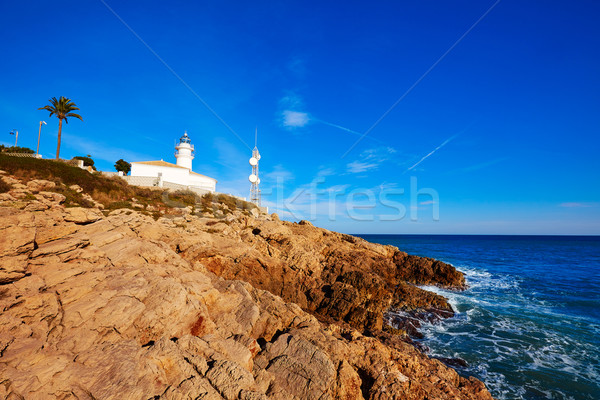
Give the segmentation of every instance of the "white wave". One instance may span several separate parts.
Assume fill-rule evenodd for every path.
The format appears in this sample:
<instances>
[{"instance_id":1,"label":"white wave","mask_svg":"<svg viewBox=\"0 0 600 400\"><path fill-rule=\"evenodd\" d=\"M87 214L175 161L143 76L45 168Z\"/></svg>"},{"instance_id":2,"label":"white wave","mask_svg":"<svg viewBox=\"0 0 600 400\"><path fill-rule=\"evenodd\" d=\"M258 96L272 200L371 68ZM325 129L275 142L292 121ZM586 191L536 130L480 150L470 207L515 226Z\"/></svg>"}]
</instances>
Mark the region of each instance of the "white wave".
<instances>
[{"instance_id":1,"label":"white wave","mask_svg":"<svg viewBox=\"0 0 600 400\"><path fill-rule=\"evenodd\" d=\"M508 275L499 275L493 274L487 271L467 266L459 266L455 268L463 273L468 284L471 289L493 289L498 290L515 289L519 289L519 278Z\"/></svg>"},{"instance_id":2,"label":"white wave","mask_svg":"<svg viewBox=\"0 0 600 400\"><path fill-rule=\"evenodd\" d=\"M523 387L515 387L501 371L510 376L511 372L502 370L507 365L512 365L523 373L531 372L561 374L569 379L594 383L600 382L600 353L597 339L580 340L581 334L596 339L600 334L600 325L583 317L563 314L555 305L543 300L534 292L526 292L522 278L508 275L493 274L487 271L466 266L456 267L465 274L469 289L463 292L455 292L432 286L421 287L444 297L457 313L454 317L437 324L422 323L421 331L424 335L424 342L431 350L431 355L441 357L457 357L469 360L468 374L472 374L483 380L497 399L519 399L536 392L550 399L569 399L566 394L547 386L547 382L538 381L532 377Z\"/></svg>"}]
</instances>

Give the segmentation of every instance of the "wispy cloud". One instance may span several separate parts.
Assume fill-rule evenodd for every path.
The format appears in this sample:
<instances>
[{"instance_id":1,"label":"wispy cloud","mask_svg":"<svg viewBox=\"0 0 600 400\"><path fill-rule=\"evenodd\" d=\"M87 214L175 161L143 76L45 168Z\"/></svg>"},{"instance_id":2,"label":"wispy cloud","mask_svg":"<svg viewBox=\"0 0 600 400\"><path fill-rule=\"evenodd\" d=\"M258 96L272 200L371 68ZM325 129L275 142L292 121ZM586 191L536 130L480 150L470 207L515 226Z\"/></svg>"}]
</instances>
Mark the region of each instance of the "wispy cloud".
<instances>
[{"instance_id":1,"label":"wispy cloud","mask_svg":"<svg viewBox=\"0 0 600 400\"><path fill-rule=\"evenodd\" d=\"M325 189L326 192L335 193L342 193L346 191L350 186L349 184L343 184L341 185L335 185Z\"/></svg>"},{"instance_id":2,"label":"wispy cloud","mask_svg":"<svg viewBox=\"0 0 600 400\"><path fill-rule=\"evenodd\" d=\"M293 76L299 79L304 78L307 72L306 62L305 58L298 56L293 56L289 61L286 66L288 70L292 73Z\"/></svg>"},{"instance_id":3,"label":"wispy cloud","mask_svg":"<svg viewBox=\"0 0 600 400\"><path fill-rule=\"evenodd\" d=\"M457 135L454 135L446 140L429 153L421 158L420 160L406 170L405 173L415 168L420 164L439 150L451 141L457 137Z\"/></svg>"},{"instance_id":4,"label":"wispy cloud","mask_svg":"<svg viewBox=\"0 0 600 400\"><path fill-rule=\"evenodd\" d=\"M316 118L313 116L311 116L311 119L317 122L324 124L328 126L333 127L338 129L352 134L356 136L362 136L362 133L343 126L336 124L320 119ZM374 137L367 137L371 140L378 142L382 144L385 144L385 142L381 140Z\"/></svg>"},{"instance_id":5,"label":"wispy cloud","mask_svg":"<svg viewBox=\"0 0 600 400\"><path fill-rule=\"evenodd\" d=\"M589 202L564 202L559 205L560 207L567 208L582 208L595 207L599 205L599 203Z\"/></svg>"},{"instance_id":6,"label":"wispy cloud","mask_svg":"<svg viewBox=\"0 0 600 400\"><path fill-rule=\"evenodd\" d=\"M267 174L266 172L263 176L269 179L271 179L275 180L279 178L279 179L283 179L288 180L294 179L294 174L290 171L285 168L282 164L276 164Z\"/></svg>"},{"instance_id":7,"label":"wispy cloud","mask_svg":"<svg viewBox=\"0 0 600 400\"><path fill-rule=\"evenodd\" d=\"M295 175L281 164L277 164L272 168L268 172L261 175L261 179L267 187L276 188L282 188L285 186L289 186L295 179Z\"/></svg>"},{"instance_id":8,"label":"wispy cloud","mask_svg":"<svg viewBox=\"0 0 600 400\"><path fill-rule=\"evenodd\" d=\"M509 157L501 157L503 158L499 158L485 162L458 169L451 171L447 172L450 174L459 173L469 172L473 172L491 166L509 159Z\"/></svg>"},{"instance_id":9,"label":"wispy cloud","mask_svg":"<svg viewBox=\"0 0 600 400\"><path fill-rule=\"evenodd\" d=\"M302 128L312 123L320 123L360 137L364 134L349 128L317 118L308 112L299 110L305 109L304 102L301 97L293 93L287 93L279 102L280 113L279 117L281 126L289 130L292 130L296 128ZM372 140L384 144L386 143L376 138L368 137Z\"/></svg>"},{"instance_id":10,"label":"wispy cloud","mask_svg":"<svg viewBox=\"0 0 600 400\"><path fill-rule=\"evenodd\" d=\"M378 168L380 164L378 163L371 163L355 161L354 162L348 163L347 166L348 172L353 173L360 173L376 169Z\"/></svg>"},{"instance_id":11,"label":"wispy cloud","mask_svg":"<svg viewBox=\"0 0 600 400\"><path fill-rule=\"evenodd\" d=\"M301 96L300 96L295 93L291 92L287 92L285 96L282 97L279 101L279 105L280 109L299 109L304 108L304 102Z\"/></svg>"},{"instance_id":12,"label":"wispy cloud","mask_svg":"<svg viewBox=\"0 0 600 400\"><path fill-rule=\"evenodd\" d=\"M360 173L376 169L384 162L390 159L391 155L397 152L393 147L380 147L365 150L360 155L359 159L347 164L347 171L350 173Z\"/></svg>"},{"instance_id":13,"label":"wispy cloud","mask_svg":"<svg viewBox=\"0 0 600 400\"><path fill-rule=\"evenodd\" d=\"M130 161L135 161L150 160L154 158L150 155L139 153L129 150L111 146L103 143L83 138L79 136L66 133L63 133L63 145L64 145L79 152L83 155L90 154L92 158L113 163L120 159L124 159Z\"/></svg>"},{"instance_id":14,"label":"wispy cloud","mask_svg":"<svg viewBox=\"0 0 600 400\"><path fill-rule=\"evenodd\" d=\"M321 166L318 171L316 175L318 176L316 177L324 177L334 175L336 174L336 170L335 169L331 167L327 167Z\"/></svg>"}]
</instances>

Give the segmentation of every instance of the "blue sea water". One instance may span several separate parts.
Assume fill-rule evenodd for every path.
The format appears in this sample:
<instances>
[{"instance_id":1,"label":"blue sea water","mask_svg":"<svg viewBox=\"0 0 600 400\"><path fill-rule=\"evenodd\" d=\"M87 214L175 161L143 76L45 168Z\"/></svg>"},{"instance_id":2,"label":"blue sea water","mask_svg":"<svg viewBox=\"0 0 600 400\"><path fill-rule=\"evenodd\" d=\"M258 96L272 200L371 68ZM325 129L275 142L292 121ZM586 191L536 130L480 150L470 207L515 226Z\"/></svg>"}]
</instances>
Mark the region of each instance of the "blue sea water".
<instances>
[{"instance_id":1,"label":"blue sea water","mask_svg":"<svg viewBox=\"0 0 600 400\"><path fill-rule=\"evenodd\" d=\"M358 235L372 242L393 245L408 253L435 258L453 265L465 274L470 289L463 292L454 292L433 287L424 287L448 298L457 312L456 316L441 323L425 325L423 343L430 348L432 356L457 357L467 360L468 366L457 371L464 376L472 375L485 382L494 397L500 399L600 399L600 237L548 236L399 235Z\"/></svg>"}]
</instances>

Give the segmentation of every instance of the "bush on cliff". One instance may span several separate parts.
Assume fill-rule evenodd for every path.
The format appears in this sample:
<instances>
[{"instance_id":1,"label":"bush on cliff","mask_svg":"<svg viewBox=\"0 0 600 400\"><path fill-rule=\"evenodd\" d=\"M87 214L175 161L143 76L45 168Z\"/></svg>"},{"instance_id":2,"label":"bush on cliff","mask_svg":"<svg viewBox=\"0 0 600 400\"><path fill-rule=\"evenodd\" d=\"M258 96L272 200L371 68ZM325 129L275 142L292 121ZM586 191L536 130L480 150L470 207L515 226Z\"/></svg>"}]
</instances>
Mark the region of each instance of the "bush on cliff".
<instances>
[{"instance_id":1,"label":"bush on cliff","mask_svg":"<svg viewBox=\"0 0 600 400\"><path fill-rule=\"evenodd\" d=\"M139 198L144 205L165 206L161 198L161 192L149 189L131 186L125 181L117 177L106 177L98 173L90 173L86 170L71 166L60 161L13 157L0 154L0 169L22 180L42 179L56 182L57 186L53 191L59 192L67 197L66 205L80 205L86 207L94 206L89 200L85 200L81 194L69 187L76 184L86 193L90 195L93 199L106 207L113 203L129 201L133 198Z\"/></svg>"},{"instance_id":2,"label":"bush on cliff","mask_svg":"<svg viewBox=\"0 0 600 400\"><path fill-rule=\"evenodd\" d=\"M26 181L34 179L42 179L56 182L57 186L50 190L66 195L65 206L72 206L93 207L94 203L82 194L89 194L94 201L102 204L108 210L123 208L135 208L134 205L146 209L151 205L154 209L165 210L191 206L195 208L198 203L202 211L216 215L218 209L224 214L228 214L237 209L247 212L257 206L230 195L208 193L201 197L192 191L169 191L138 187L129 185L124 179L117 177L108 177L98 173L91 173L86 170L53 160L13 157L0 154L0 168L16 178ZM80 190L73 189L73 185L80 186ZM11 190L9 186L5 191Z\"/></svg>"},{"instance_id":3,"label":"bush on cliff","mask_svg":"<svg viewBox=\"0 0 600 400\"><path fill-rule=\"evenodd\" d=\"M200 201L200 196L193 192L189 190L176 190L178 191L168 193L167 197L168 201L165 202L172 202L176 203L175 206L182 207L191 206L195 206L198 201Z\"/></svg>"},{"instance_id":4,"label":"bush on cliff","mask_svg":"<svg viewBox=\"0 0 600 400\"><path fill-rule=\"evenodd\" d=\"M36 152L35 151L26 147L14 146L7 147L3 145L0 145L0 152L11 153L18 153L33 154Z\"/></svg>"},{"instance_id":5,"label":"bush on cliff","mask_svg":"<svg viewBox=\"0 0 600 400\"><path fill-rule=\"evenodd\" d=\"M83 161L85 167L87 167L89 166L93 168L95 172L96 168L95 165L95 161L89 156L76 156L72 158L74 159L72 160L79 160Z\"/></svg>"},{"instance_id":6,"label":"bush on cliff","mask_svg":"<svg viewBox=\"0 0 600 400\"><path fill-rule=\"evenodd\" d=\"M202 212L215 214L216 210L221 210L226 215L237 209L246 212L258 207L254 204L243 200L230 195L222 194L206 193L208 194L203 195L200 201Z\"/></svg>"}]
</instances>

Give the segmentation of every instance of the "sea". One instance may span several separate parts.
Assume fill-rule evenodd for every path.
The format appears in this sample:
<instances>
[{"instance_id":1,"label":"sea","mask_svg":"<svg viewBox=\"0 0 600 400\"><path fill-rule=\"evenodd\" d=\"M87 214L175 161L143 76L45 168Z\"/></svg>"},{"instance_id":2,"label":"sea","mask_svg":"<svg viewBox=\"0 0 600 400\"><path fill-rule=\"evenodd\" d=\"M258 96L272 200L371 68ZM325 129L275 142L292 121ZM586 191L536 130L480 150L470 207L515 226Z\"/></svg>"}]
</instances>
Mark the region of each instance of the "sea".
<instances>
[{"instance_id":1,"label":"sea","mask_svg":"<svg viewBox=\"0 0 600 400\"><path fill-rule=\"evenodd\" d=\"M410 254L434 258L450 264L465 274L469 288L461 293L427 286L423 288L445 296L456 311L455 316L440 323L424 324L422 344L429 348L431 356L461 358L467 362L467 367L455 368L463 376L474 376L483 381L496 399L600 399L600 236L594 236L392 235L357 235L371 242L393 245Z\"/></svg>"}]
</instances>

